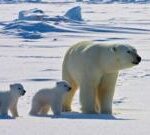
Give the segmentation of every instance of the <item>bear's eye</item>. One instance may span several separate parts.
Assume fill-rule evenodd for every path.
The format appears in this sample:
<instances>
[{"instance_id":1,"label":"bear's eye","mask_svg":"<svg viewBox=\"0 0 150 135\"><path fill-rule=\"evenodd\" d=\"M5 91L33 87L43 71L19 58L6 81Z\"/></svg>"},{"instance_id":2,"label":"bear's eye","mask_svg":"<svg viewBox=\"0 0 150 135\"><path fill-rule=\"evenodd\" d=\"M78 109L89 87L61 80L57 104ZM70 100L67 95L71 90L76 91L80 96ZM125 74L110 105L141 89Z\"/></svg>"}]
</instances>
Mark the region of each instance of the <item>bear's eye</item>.
<instances>
[{"instance_id":1,"label":"bear's eye","mask_svg":"<svg viewBox=\"0 0 150 135\"><path fill-rule=\"evenodd\" d=\"M66 85L64 85L64 87L69 87Z\"/></svg>"},{"instance_id":2,"label":"bear's eye","mask_svg":"<svg viewBox=\"0 0 150 135\"><path fill-rule=\"evenodd\" d=\"M17 88L20 90L21 90L21 88Z\"/></svg>"},{"instance_id":3,"label":"bear's eye","mask_svg":"<svg viewBox=\"0 0 150 135\"><path fill-rule=\"evenodd\" d=\"M128 54L132 53L130 52L132 51L127 51Z\"/></svg>"}]
</instances>

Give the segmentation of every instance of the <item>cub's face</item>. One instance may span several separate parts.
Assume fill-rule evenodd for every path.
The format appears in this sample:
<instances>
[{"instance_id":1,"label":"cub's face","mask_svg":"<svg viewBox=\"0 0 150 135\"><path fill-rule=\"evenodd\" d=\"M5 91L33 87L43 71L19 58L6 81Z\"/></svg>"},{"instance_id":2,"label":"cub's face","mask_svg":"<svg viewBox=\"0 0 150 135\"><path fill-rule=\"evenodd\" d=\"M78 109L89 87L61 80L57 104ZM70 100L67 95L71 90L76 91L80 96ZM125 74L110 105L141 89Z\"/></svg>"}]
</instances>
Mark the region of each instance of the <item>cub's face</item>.
<instances>
[{"instance_id":1,"label":"cub's face","mask_svg":"<svg viewBox=\"0 0 150 135\"><path fill-rule=\"evenodd\" d=\"M63 91L70 91L71 90L71 86L70 85L67 81L63 80L58 82L57 81L56 86Z\"/></svg>"},{"instance_id":2,"label":"cub's face","mask_svg":"<svg viewBox=\"0 0 150 135\"><path fill-rule=\"evenodd\" d=\"M20 84L11 84L10 87L11 93L12 91L14 95L15 94L19 96L21 96L25 95L26 91L25 91L23 86Z\"/></svg>"},{"instance_id":3,"label":"cub's face","mask_svg":"<svg viewBox=\"0 0 150 135\"><path fill-rule=\"evenodd\" d=\"M118 63L119 63L120 67L120 69L128 68L139 64L141 62L141 58L137 53L136 49L128 45L120 45L115 48L117 49L114 49L114 50L116 54L116 58Z\"/></svg>"}]
</instances>

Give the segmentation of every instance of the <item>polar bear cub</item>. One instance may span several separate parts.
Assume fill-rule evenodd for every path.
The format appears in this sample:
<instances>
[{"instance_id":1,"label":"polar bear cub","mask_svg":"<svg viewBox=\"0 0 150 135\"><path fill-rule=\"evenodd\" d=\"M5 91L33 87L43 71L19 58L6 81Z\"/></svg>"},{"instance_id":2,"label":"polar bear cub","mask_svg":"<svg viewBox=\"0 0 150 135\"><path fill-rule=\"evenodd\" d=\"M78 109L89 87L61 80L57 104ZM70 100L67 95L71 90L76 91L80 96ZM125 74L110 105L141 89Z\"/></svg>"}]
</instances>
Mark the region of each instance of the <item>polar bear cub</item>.
<instances>
[{"instance_id":1,"label":"polar bear cub","mask_svg":"<svg viewBox=\"0 0 150 135\"><path fill-rule=\"evenodd\" d=\"M35 95L32 100L32 107L30 113L30 115L46 115L48 112L50 108L51 108L55 116L56 115L60 115L61 111L62 111L62 107L63 99L66 93L71 90L71 88L70 84L66 81L62 80L62 81L57 82L55 87L51 88L44 88L38 91Z\"/></svg>"},{"instance_id":2,"label":"polar bear cub","mask_svg":"<svg viewBox=\"0 0 150 135\"><path fill-rule=\"evenodd\" d=\"M0 94L0 114L6 116L8 115L8 111L9 109L13 117L18 117L17 105L19 97L25 95L26 91L25 91L23 86L21 85L23 84L17 83L15 84L11 84L10 86L10 90L8 91L1 91Z\"/></svg>"}]
</instances>

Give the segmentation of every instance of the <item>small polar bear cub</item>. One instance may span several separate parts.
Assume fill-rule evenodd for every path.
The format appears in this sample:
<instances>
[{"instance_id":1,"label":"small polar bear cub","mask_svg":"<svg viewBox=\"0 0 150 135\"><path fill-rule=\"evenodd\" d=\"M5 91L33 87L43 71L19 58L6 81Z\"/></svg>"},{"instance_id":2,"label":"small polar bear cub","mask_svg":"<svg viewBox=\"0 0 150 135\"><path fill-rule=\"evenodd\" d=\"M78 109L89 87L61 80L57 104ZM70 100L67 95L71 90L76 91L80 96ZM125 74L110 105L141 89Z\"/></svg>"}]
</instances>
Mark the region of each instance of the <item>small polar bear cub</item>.
<instances>
[{"instance_id":1,"label":"small polar bear cub","mask_svg":"<svg viewBox=\"0 0 150 135\"><path fill-rule=\"evenodd\" d=\"M23 86L21 85L23 84L17 83L15 84L11 84L10 86L10 90L8 91L1 91L0 94L0 114L4 116L7 116L8 115L8 111L9 109L13 117L18 117L17 105L19 97L25 95L26 91L25 91Z\"/></svg>"},{"instance_id":2,"label":"small polar bear cub","mask_svg":"<svg viewBox=\"0 0 150 135\"><path fill-rule=\"evenodd\" d=\"M32 106L31 108L30 115L46 115L48 112L51 107L52 112L53 110L54 115L60 115L62 110L62 107L63 99L66 93L70 91L71 89L71 88L70 84L66 81L62 80L62 81L57 82L55 87L51 88L45 88L38 91L35 95L32 100Z\"/></svg>"}]
</instances>

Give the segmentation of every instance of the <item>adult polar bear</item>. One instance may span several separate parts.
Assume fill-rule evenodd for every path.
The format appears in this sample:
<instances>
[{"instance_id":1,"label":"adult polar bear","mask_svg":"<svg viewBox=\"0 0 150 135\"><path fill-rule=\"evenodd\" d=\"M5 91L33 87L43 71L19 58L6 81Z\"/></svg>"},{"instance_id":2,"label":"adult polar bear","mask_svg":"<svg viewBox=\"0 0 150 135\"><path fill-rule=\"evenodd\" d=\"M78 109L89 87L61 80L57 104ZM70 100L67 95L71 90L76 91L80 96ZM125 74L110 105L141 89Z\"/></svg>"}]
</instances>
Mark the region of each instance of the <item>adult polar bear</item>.
<instances>
[{"instance_id":1,"label":"adult polar bear","mask_svg":"<svg viewBox=\"0 0 150 135\"><path fill-rule=\"evenodd\" d=\"M112 114L112 104L114 93L116 82L118 75L119 70L132 67L140 63L141 59L141 58L137 53L136 49L128 45L120 44L103 44L85 41L77 44L71 47L66 54L64 59L63 64L62 78L70 83L72 87L72 90L66 95L63 106L63 110L66 111L71 111L71 103L74 95L78 87L80 88L80 102L82 107L81 109L83 113L99 113Z\"/></svg>"}]
</instances>

